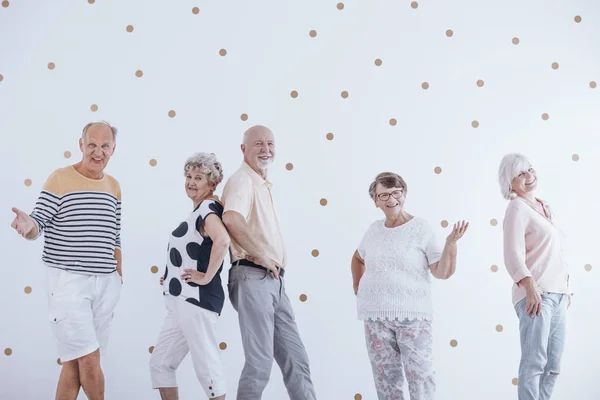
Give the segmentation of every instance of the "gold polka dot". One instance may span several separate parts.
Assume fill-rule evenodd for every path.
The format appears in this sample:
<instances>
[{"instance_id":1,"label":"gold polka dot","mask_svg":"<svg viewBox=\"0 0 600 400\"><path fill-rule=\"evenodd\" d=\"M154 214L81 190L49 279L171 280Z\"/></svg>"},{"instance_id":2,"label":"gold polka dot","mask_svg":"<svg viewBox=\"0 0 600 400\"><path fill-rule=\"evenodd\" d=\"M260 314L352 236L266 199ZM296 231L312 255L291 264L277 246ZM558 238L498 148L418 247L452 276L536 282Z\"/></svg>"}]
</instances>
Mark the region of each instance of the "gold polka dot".
<instances>
[{"instance_id":1,"label":"gold polka dot","mask_svg":"<svg viewBox=\"0 0 600 400\"><path fill-rule=\"evenodd\" d=\"M154 350L155 346L150 346L148 350L150 354L152 354Z\"/></svg>"},{"instance_id":2,"label":"gold polka dot","mask_svg":"<svg viewBox=\"0 0 600 400\"><path fill-rule=\"evenodd\" d=\"M584 267L585 270L589 272L590 271L592 270L592 265L588 264L587 263Z\"/></svg>"},{"instance_id":3,"label":"gold polka dot","mask_svg":"<svg viewBox=\"0 0 600 400\"><path fill-rule=\"evenodd\" d=\"M582 20L581 16L578 15L574 17L574 21L577 23L580 23Z\"/></svg>"},{"instance_id":4,"label":"gold polka dot","mask_svg":"<svg viewBox=\"0 0 600 400\"><path fill-rule=\"evenodd\" d=\"M300 301L302 302L306 302L307 300L307 295L303 294L302 293L299 297Z\"/></svg>"},{"instance_id":5,"label":"gold polka dot","mask_svg":"<svg viewBox=\"0 0 600 400\"><path fill-rule=\"evenodd\" d=\"M476 120L473 120L471 124L473 128L478 128L479 124L480 123Z\"/></svg>"},{"instance_id":6,"label":"gold polka dot","mask_svg":"<svg viewBox=\"0 0 600 400\"><path fill-rule=\"evenodd\" d=\"M382 60L380 59L376 59L374 63L375 63L376 66L381 66L382 64Z\"/></svg>"},{"instance_id":7,"label":"gold polka dot","mask_svg":"<svg viewBox=\"0 0 600 400\"><path fill-rule=\"evenodd\" d=\"M150 270L152 274L156 274L159 270L157 266L152 266Z\"/></svg>"},{"instance_id":8,"label":"gold polka dot","mask_svg":"<svg viewBox=\"0 0 600 400\"><path fill-rule=\"evenodd\" d=\"M503 330L503 326L500 324L498 324L495 329L496 329L497 332L502 332Z\"/></svg>"},{"instance_id":9,"label":"gold polka dot","mask_svg":"<svg viewBox=\"0 0 600 400\"><path fill-rule=\"evenodd\" d=\"M556 70L557 69L559 68L559 64L557 62L553 62L551 66L552 66L552 68Z\"/></svg>"},{"instance_id":10,"label":"gold polka dot","mask_svg":"<svg viewBox=\"0 0 600 400\"><path fill-rule=\"evenodd\" d=\"M227 52L226 49L220 49L219 51L219 55L222 56L226 56Z\"/></svg>"},{"instance_id":11,"label":"gold polka dot","mask_svg":"<svg viewBox=\"0 0 600 400\"><path fill-rule=\"evenodd\" d=\"M32 182L31 179L27 178L24 182L25 186L31 186Z\"/></svg>"},{"instance_id":12,"label":"gold polka dot","mask_svg":"<svg viewBox=\"0 0 600 400\"><path fill-rule=\"evenodd\" d=\"M174 110L170 110L168 113L168 115L170 118L174 118L176 116L176 112Z\"/></svg>"},{"instance_id":13,"label":"gold polka dot","mask_svg":"<svg viewBox=\"0 0 600 400\"><path fill-rule=\"evenodd\" d=\"M98 105L94 104L93 103L90 107L90 109L92 112L96 112L98 109Z\"/></svg>"},{"instance_id":14,"label":"gold polka dot","mask_svg":"<svg viewBox=\"0 0 600 400\"><path fill-rule=\"evenodd\" d=\"M453 347L457 347L458 345L458 344L457 340L453 339L450 342L450 346Z\"/></svg>"},{"instance_id":15,"label":"gold polka dot","mask_svg":"<svg viewBox=\"0 0 600 400\"><path fill-rule=\"evenodd\" d=\"M51 63L48 63L47 67L49 67L47 68L51 70L55 69L55 64L54 62L50 62Z\"/></svg>"},{"instance_id":16,"label":"gold polka dot","mask_svg":"<svg viewBox=\"0 0 600 400\"><path fill-rule=\"evenodd\" d=\"M298 92L294 90L294 92L293 90L290 94L290 96L293 98L297 98L298 96Z\"/></svg>"},{"instance_id":17,"label":"gold polka dot","mask_svg":"<svg viewBox=\"0 0 600 400\"><path fill-rule=\"evenodd\" d=\"M484 81L482 80L478 80L477 82L477 86L479 87L483 87L484 85Z\"/></svg>"},{"instance_id":18,"label":"gold polka dot","mask_svg":"<svg viewBox=\"0 0 600 400\"><path fill-rule=\"evenodd\" d=\"M344 4L340 2L341 3L337 3L337 9L339 10L343 10L344 8Z\"/></svg>"},{"instance_id":19,"label":"gold polka dot","mask_svg":"<svg viewBox=\"0 0 600 400\"><path fill-rule=\"evenodd\" d=\"M325 206L329 203L328 202L327 199L323 198L320 201L320 205Z\"/></svg>"},{"instance_id":20,"label":"gold polka dot","mask_svg":"<svg viewBox=\"0 0 600 400\"><path fill-rule=\"evenodd\" d=\"M453 31L450 29L449 28L446 32L446 36L448 37L452 37L453 35Z\"/></svg>"},{"instance_id":21,"label":"gold polka dot","mask_svg":"<svg viewBox=\"0 0 600 400\"><path fill-rule=\"evenodd\" d=\"M589 85L591 89L592 87L592 89L596 88L597 85L595 81L591 81Z\"/></svg>"},{"instance_id":22,"label":"gold polka dot","mask_svg":"<svg viewBox=\"0 0 600 400\"><path fill-rule=\"evenodd\" d=\"M319 250L315 249L313 249L311 253L312 256L314 257L318 257L320 253L319 254Z\"/></svg>"},{"instance_id":23,"label":"gold polka dot","mask_svg":"<svg viewBox=\"0 0 600 400\"><path fill-rule=\"evenodd\" d=\"M515 386L519 385L518 384L518 378L513 378L512 380L512 384Z\"/></svg>"},{"instance_id":24,"label":"gold polka dot","mask_svg":"<svg viewBox=\"0 0 600 400\"><path fill-rule=\"evenodd\" d=\"M95 0L88 0L89 5L90 4L94 4L95 2Z\"/></svg>"},{"instance_id":25,"label":"gold polka dot","mask_svg":"<svg viewBox=\"0 0 600 400\"><path fill-rule=\"evenodd\" d=\"M549 115L547 113L543 113L541 117L542 117L543 120L547 120L549 119Z\"/></svg>"},{"instance_id":26,"label":"gold polka dot","mask_svg":"<svg viewBox=\"0 0 600 400\"><path fill-rule=\"evenodd\" d=\"M248 119L248 115L244 113L242 115L241 113L240 119L243 121L247 121Z\"/></svg>"},{"instance_id":27,"label":"gold polka dot","mask_svg":"<svg viewBox=\"0 0 600 400\"><path fill-rule=\"evenodd\" d=\"M418 3L415 1L414 0L411 4L411 6L413 9L417 9L418 7Z\"/></svg>"},{"instance_id":28,"label":"gold polka dot","mask_svg":"<svg viewBox=\"0 0 600 400\"><path fill-rule=\"evenodd\" d=\"M429 87L429 83L427 82L423 82L421 86L423 88L421 89L427 90Z\"/></svg>"},{"instance_id":29,"label":"gold polka dot","mask_svg":"<svg viewBox=\"0 0 600 400\"><path fill-rule=\"evenodd\" d=\"M4 75L0 74L0 82L4 81L3 80L3 76Z\"/></svg>"},{"instance_id":30,"label":"gold polka dot","mask_svg":"<svg viewBox=\"0 0 600 400\"><path fill-rule=\"evenodd\" d=\"M397 124L397 120L394 118L393 118L389 120L389 124L392 126L395 126Z\"/></svg>"},{"instance_id":31,"label":"gold polka dot","mask_svg":"<svg viewBox=\"0 0 600 400\"><path fill-rule=\"evenodd\" d=\"M155 159L151 159L149 162L149 165L153 167L157 165L157 161Z\"/></svg>"},{"instance_id":32,"label":"gold polka dot","mask_svg":"<svg viewBox=\"0 0 600 400\"><path fill-rule=\"evenodd\" d=\"M357 393L356 395L355 393L354 400L362 400L362 395Z\"/></svg>"},{"instance_id":33,"label":"gold polka dot","mask_svg":"<svg viewBox=\"0 0 600 400\"><path fill-rule=\"evenodd\" d=\"M197 13L198 15L200 11L198 7L194 7L192 10L193 14L197 15Z\"/></svg>"},{"instance_id":34,"label":"gold polka dot","mask_svg":"<svg viewBox=\"0 0 600 400\"><path fill-rule=\"evenodd\" d=\"M12 354L13 352L11 348L7 348L4 350L4 354L7 356L13 355Z\"/></svg>"},{"instance_id":35,"label":"gold polka dot","mask_svg":"<svg viewBox=\"0 0 600 400\"><path fill-rule=\"evenodd\" d=\"M578 154L573 154L572 156L572 160L576 162L579 161L580 158Z\"/></svg>"},{"instance_id":36,"label":"gold polka dot","mask_svg":"<svg viewBox=\"0 0 600 400\"><path fill-rule=\"evenodd\" d=\"M30 286L26 286L24 289L24 291L26 294L30 294L32 292L32 288Z\"/></svg>"},{"instance_id":37,"label":"gold polka dot","mask_svg":"<svg viewBox=\"0 0 600 400\"><path fill-rule=\"evenodd\" d=\"M491 226L496 226L497 224L497 220L495 219L491 219L490 222Z\"/></svg>"},{"instance_id":38,"label":"gold polka dot","mask_svg":"<svg viewBox=\"0 0 600 400\"><path fill-rule=\"evenodd\" d=\"M137 78L138 77L139 78L143 76L143 71L141 70L137 70L135 74Z\"/></svg>"},{"instance_id":39,"label":"gold polka dot","mask_svg":"<svg viewBox=\"0 0 600 400\"><path fill-rule=\"evenodd\" d=\"M518 37L513 37L512 42L515 45L519 44L520 41Z\"/></svg>"},{"instance_id":40,"label":"gold polka dot","mask_svg":"<svg viewBox=\"0 0 600 400\"><path fill-rule=\"evenodd\" d=\"M347 91L342 91L341 94L342 98L348 98L349 94Z\"/></svg>"},{"instance_id":41,"label":"gold polka dot","mask_svg":"<svg viewBox=\"0 0 600 400\"><path fill-rule=\"evenodd\" d=\"M286 169L289 171L293 170L294 167L292 163L287 163L286 165Z\"/></svg>"},{"instance_id":42,"label":"gold polka dot","mask_svg":"<svg viewBox=\"0 0 600 400\"><path fill-rule=\"evenodd\" d=\"M498 266L496 265L492 265L490 268L493 273L499 272L498 271Z\"/></svg>"},{"instance_id":43,"label":"gold polka dot","mask_svg":"<svg viewBox=\"0 0 600 400\"><path fill-rule=\"evenodd\" d=\"M58 365L62 365L62 360L61 362L60 358L57 358L57 363Z\"/></svg>"},{"instance_id":44,"label":"gold polka dot","mask_svg":"<svg viewBox=\"0 0 600 400\"><path fill-rule=\"evenodd\" d=\"M227 348L227 344L225 342L221 342L219 345L219 347L221 350L225 350Z\"/></svg>"},{"instance_id":45,"label":"gold polka dot","mask_svg":"<svg viewBox=\"0 0 600 400\"><path fill-rule=\"evenodd\" d=\"M133 32L134 28L132 25L128 25L126 28L126 31L130 33Z\"/></svg>"},{"instance_id":46,"label":"gold polka dot","mask_svg":"<svg viewBox=\"0 0 600 400\"><path fill-rule=\"evenodd\" d=\"M444 220L441 221L441 226L444 228L448 227L448 221Z\"/></svg>"},{"instance_id":47,"label":"gold polka dot","mask_svg":"<svg viewBox=\"0 0 600 400\"><path fill-rule=\"evenodd\" d=\"M2 6L5 8L7 8L10 4L8 0L4 0L3 2L2 0Z\"/></svg>"},{"instance_id":48,"label":"gold polka dot","mask_svg":"<svg viewBox=\"0 0 600 400\"><path fill-rule=\"evenodd\" d=\"M437 174L441 174L442 170L442 168L438 166L434 168L434 173Z\"/></svg>"},{"instance_id":49,"label":"gold polka dot","mask_svg":"<svg viewBox=\"0 0 600 400\"><path fill-rule=\"evenodd\" d=\"M64 153L64 157L68 159L69 158L71 157L71 152L69 151L65 151Z\"/></svg>"},{"instance_id":50,"label":"gold polka dot","mask_svg":"<svg viewBox=\"0 0 600 400\"><path fill-rule=\"evenodd\" d=\"M309 32L309 36L313 38L317 36L317 32L316 30L312 30Z\"/></svg>"},{"instance_id":51,"label":"gold polka dot","mask_svg":"<svg viewBox=\"0 0 600 400\"><path fill-rule=\"evenodd\" d=\"M332 140L334 139L334 134L330 132L326 134L326 139L331 141Z\"/></svg>"}]
</instances>

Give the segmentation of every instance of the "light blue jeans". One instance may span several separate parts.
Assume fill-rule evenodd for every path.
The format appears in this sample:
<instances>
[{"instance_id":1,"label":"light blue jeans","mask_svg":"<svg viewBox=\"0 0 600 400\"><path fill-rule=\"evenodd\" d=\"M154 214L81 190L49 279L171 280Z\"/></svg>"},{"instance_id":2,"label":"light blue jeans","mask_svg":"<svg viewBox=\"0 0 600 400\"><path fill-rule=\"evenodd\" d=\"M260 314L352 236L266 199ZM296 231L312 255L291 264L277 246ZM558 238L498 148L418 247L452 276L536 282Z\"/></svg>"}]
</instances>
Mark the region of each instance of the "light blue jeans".
<instances>
[{"instance_id":1,"label":"light blue jeans","mask_svg":"<svg viewBox=\"0 0 600 400\"><path fill-rule=\"evenodd\" d=\"M515 305L515 309L520 322L521 357L518 378L518 400L550 400L560 369L560 363L564 348L566 332L566 317L569 298L567 294L543 292L542 296L542 306L541 315L532 317L526 314L526 299L524 298Z\"/></svg>"}]
</instances>

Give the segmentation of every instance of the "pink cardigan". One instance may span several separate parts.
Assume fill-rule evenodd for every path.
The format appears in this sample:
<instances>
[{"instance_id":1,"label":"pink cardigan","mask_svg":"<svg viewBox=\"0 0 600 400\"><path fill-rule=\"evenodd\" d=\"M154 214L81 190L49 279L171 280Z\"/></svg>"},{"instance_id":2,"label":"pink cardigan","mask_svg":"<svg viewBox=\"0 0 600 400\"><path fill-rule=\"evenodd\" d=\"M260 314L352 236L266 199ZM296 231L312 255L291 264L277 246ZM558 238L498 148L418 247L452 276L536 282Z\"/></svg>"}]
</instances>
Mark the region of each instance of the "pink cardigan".
<instances>
[{"instance_id":1,"label":"pink cardigan","mask_svg":"<svg viewBox=\"0 0 600 400\"><path fill-rule=\"evenodd\" d=\"M560 232L552 215L550 208L546 203L542 202L550 219L546 218L533 209L525 200L517 197L508 204L503 224L504 246L504 260L506 268L514 283L512 291L513 306L526 296L525 288L516 284L525 277L532 277L542 292L568 293L569 287L569 274L567 264L563 256Z\"/></svg>"}]
</instances>

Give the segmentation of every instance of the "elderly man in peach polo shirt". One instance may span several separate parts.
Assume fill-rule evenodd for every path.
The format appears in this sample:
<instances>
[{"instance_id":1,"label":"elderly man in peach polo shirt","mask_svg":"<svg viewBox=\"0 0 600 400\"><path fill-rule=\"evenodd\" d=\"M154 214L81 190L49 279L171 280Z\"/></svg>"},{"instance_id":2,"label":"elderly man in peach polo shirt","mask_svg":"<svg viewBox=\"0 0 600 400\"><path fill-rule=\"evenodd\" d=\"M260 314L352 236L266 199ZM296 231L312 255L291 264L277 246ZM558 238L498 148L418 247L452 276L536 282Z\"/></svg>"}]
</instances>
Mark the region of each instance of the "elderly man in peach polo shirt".
<instances>
[{"instance_id":1,"label":"elderly man in peach polo shirt","mask_svg":"<svg viewBox=\"0 0 600 400\"><path fill-rule=\"evenodd\" d=\"M275 156L275 140L272 132L264 126L253 126L245 132L241 149L245 159L242 165L227 181L222 196L224 207L223 221L231 236L230 250L232 266L229 273L229 297L238 314L245 360L238 387L237 400L257 400L262 398L262 394L270 378L273 359L277 361L282 373L285 385L291 400L315 400L316 396L310 375L309 360L297 328L291 303L285 291L286 254L276 209L271 190L272 185L267 178L267 171Z\"/></svg>"},{"instance_id":2,"label":"elderly man in peach polo shirt","mask_svg":"<svg viewBox=\"0 0 600 400\"><path fill-rule=\"evenodd\" d=\"M566 336L566 316L570 301L570 287L568 266L564 256L560 230L557 226L555 217L547 203L534 195L538 181L536 172L527 158L520 154L508 154L502 159L499 171L499 180L503 197L510 201L507 207L503 224L504 261L508 272L513 281L512 302L519 319L521 348L521 356L518 379L518 400L550 400L560 369Z\"/></svg>"}]
</instances>

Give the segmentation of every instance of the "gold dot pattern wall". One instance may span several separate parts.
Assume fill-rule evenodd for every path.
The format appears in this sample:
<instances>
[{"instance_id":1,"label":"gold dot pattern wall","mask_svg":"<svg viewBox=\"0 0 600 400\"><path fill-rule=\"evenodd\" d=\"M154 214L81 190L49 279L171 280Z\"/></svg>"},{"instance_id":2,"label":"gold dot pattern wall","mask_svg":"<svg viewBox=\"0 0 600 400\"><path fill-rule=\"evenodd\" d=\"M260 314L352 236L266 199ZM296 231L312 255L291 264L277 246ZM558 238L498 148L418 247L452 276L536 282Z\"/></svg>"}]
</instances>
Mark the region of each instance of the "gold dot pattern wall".
<instances>
[{"instance_id":1,"label":"gold dot pattern wall","mask_svg":"<svg viewBox=\"0 0 600 400\"><path fill-rule=\"evenodd\" d=\"M597 173L600 169L600 58L600 6L578 0L564 4L508 1L491 6L485 2L383 1L379 2L326 0L251 2L114 2L87 0L64 3L5 0L0 10L0 111L2 190L3 280L0 340L0 398L47 398L53 394L62 363L56 353L46 310L46 267L40 264L42 242L27 242L10 229L12 206L30 212L51 171L80 161L80 129L90 121L107 120L119 129L116 150L106 170L120 182L123 195L123 292L115 314L108 352L104 358L107 398L152 398L147 365L166 311L159 281L164 273L168 235L192 209L184 190L183 163L193 152L214 152L223 166L224 179L215 192L220 196L227 179L242 163L242 132L254 124L268 125L276 135L276 156L269 172L287 251L286 289L311 362L311 370L319 399L376 399L362 323L356 319L356 298L351 287L350 260L368 225L384 216L368 195L369 184L380 171L398 172L407 182L406 212L427 219L441 244L459 219L470 220L469 232L459 243L457 273L447 281L433 281L434 349L438 400L504 400L516 397L519 356L518 322L511 304L511 282L503 263L502 232L506 201L501 198L497 177L498 163L507 152L521 152L533 159L539 178L539 196L552 204L567 239L565 251L575 289L565 364L556 387L556 398L595 399L597 388L592 354L600 354L600 324L594 318L599 299L596 247L599 219ZM237 316L228 299L218 322L218 347L227 373L228 397L234 397L244 360ZM198 385L191 371L178 373L181 398L197 398ZM288 398L281 377L274 371L264 398ZM226 257L222 277L225 294L230 257ZM53 377L31 386L30 376Z\"/></svg>"}]
</instances>

